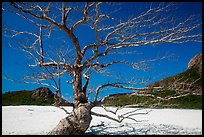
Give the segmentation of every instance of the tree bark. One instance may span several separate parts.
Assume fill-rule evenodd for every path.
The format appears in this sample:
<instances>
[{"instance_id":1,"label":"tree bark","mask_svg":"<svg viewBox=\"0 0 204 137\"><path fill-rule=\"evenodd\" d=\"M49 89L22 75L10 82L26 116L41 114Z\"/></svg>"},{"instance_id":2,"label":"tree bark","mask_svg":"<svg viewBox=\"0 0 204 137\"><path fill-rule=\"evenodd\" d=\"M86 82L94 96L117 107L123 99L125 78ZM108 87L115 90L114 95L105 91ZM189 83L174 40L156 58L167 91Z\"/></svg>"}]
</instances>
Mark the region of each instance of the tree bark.
<instances>
[{"instance_id":1,"label":"tree bark","mask_svg":"<svg viewBox=\"0 0 204 137\"><path fill-rule=\"evenodd\" d=\"M49 131L48 135L83 135L89 126L92 118L91 115L91 105L90 103L86 103L88 102L86 96L86 91L82 90L82 73L81 69L76 67L74 73L74 81L73 85L74 93L74 103L73 110L68 116L61 120L60 121L56 127L50 132Z\"/></svg>"},{"instance_id":2,"label":"tree bark","mask_svg":"<svg viewBox=\"0 0 204 137\"><path fill-rule=\"evenodd\" d=\"M66 118L62 119L54 129L47 134L50 135L81 135L85 133L85 132L88 128L90 124L92 118L91 115L91 105L88 103L80 103L77 108L74 108L72 112Z\"/></svg>"},{"instance_id":3,"label":"tree bark","mask_svg":"<svg viewBox=\"0 0 204 137\"><path fill-rule=\"evenodd\" d=\"M74 93L74 108L75 108L77 107L79 103L87 103L86 92L87 91L82 90L82 73L80 69L78 67L74 73L74 81L73 85Z\"/></svg>"}]
</instances>

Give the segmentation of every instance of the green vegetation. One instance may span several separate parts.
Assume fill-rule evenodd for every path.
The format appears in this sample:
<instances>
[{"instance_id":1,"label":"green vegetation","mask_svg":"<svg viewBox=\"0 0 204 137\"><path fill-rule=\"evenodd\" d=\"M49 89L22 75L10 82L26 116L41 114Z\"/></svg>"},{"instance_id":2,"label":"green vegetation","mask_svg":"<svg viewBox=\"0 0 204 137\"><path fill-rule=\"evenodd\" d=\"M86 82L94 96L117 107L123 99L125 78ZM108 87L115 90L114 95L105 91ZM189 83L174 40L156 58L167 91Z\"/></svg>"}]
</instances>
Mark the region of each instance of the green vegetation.
<instances>
[{"instance_id":1,"label":"green vegetation","mask_svg":"<svg viewBox=\"0 0 204 137\"><path fill-rule=\"evenodd\" d=\"M54 103L54 99L53 96L46 99L44 98L32 98L32 93L34 92L30 91L23 90L23 91L7 92L4 94L3 93L2 100L2 104L3 106L14 105L14 106L19 105L52 105Z\"/></svg>"},{"instance_id":2,"label":"green vegetation","mask_svg":"<svg viewBox=\"0 0 204 137\"><path fill-rule=\"evenodd\" d=\"M190 68L192 69L188 69L184 72L178 74L174 76L166 78L162 80L161 80L149 85L150 86L159 86L161 82L162 83L164 84L162 85L168 85L166 84L172 83L176 80L182 79L181 80L183 81L188 80L185 82L192 83L190 82L195 82L194 85L198 86L202 86L202 77L197 71L195 68Z\"/></svg>"},{"instance_id":3,"label":"green vegetation","mask_svg":"<svg viewBox=\"0 0 204 137\"><path fill-rule=\"evenodd\" d=\"M159 96L165 98L163 97L177 96L176 91L170 90L163 90L161 91L151 92L152 95L155 95L155 97L147 96L127 95L120 95L116 97L108 98L104 101L104 105L109 106L117 106L132 105L136 105L144 107L163 108L171 108L196 109L202 109L202 96L194 95L189 94L189 95L182 97L177 98L168 100L163 100L163 101L157 98L156 97Z\"/></svg>"},{"instance_id":4,"label":"green vegetation","mask_svg":"<svg viewBox=\"0 0 204 137\"><path fill-rule=\"evenodd\" d=\"M162 89L164 90L157 90L153 92L151 91L147 91L146 94L150 94L156 96L158 96L164 98L165 97L178 95L176 91L174 90L166 89Z\"/></svg>"},{"instance_id":5,"label":"green vegetation","mask_svg":"<svg viewBox=\"0 0 204 137\"><path fill-rule=\"evenodd\" d=\"M196 81L194 84L202 86L202 76L200 75L199 74L195 68L190 68L192 69L187 69L185 72L181 73L175 77L178 78L183 77L183 79L186 79L184 80L189 79L189 83L190 82Z\"/></svg>"},{"instance_id":6,"label":"green vegetation","mask_svg":"<svg viewBox=\"0 0 204 137\"><path fill-rule=\"evenodd\" d=\"M134 96L125 95L121 95L119 96L107 99L104 101L104 105L111 106L120 106L129 105L133 105L137 104L138 105L142 104L142 106L145 106L151 103L152 104L156 103L156 100L154 98L150 97L139 96L133 95Z\"/></svg>"},{"instance_id":7,"label":"green vegetation","mask_svg":"<svg viewBox=\"0 0 204 137\"><path fill-rule=\"evenodd\" d=\"M174 108L178 108L189 109L202 109L202 96L193 95L190 95L186 96L174 99L171 100L171 104L178 104L174 106Z\"/></svg>"},{"instance_id":8,"label":"green vegetation","mask_svg":"<svg viewBox=\"0 0 204 137\"><path fill-rule=\"evenodd\" d=\"M151 96L141 96L126 94L114 95L109 97L105 99L103 103L104 105L113 106L135 105L140 106L146 107L163 108L177 108L202 109L202 95L195 95L189 94L189 95L177 98L173 98L169 100L162 100L156 97L166 98L173 97L174 97L179 95L177 91L170 89L166 89L151 91L146 91L142 93L146 94ZM22 90L24 91L8 92L2 95L2 105L6 106L9 105L51 105L55 102L54 101L53 95L46 99L41 97L33 98L32 97L33 92L32 91ZM184 72L174 76L166 78L160 81L151 84L151 86L158 86L161 84L164 86L172 83L176 80L180 79L185 80L187 80L187 82L194 82L194 86L202 86L202 76L200 76L194 68L190 68L192 69L189 69Z\"/></svg>"}]
</instances>

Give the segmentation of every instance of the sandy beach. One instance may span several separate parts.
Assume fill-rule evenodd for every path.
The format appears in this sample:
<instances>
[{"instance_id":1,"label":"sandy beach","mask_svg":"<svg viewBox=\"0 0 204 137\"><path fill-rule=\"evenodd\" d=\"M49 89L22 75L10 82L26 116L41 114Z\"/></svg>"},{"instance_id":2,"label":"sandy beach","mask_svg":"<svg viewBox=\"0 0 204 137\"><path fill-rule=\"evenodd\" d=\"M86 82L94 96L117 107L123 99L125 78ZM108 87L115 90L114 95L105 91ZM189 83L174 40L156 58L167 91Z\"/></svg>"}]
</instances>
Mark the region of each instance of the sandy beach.
<instances>
[{"instance_id":1,"label":"sandy beach","mask_svg":"<svg viewBox=\"0 0 204 137\"><path fill-rule=\"evenodd\" d=\"M92 120L90 126L86 132L86 134L103 135L146 135L144 134L153 135L157 134L160 135L202 135L202 110L180 109L144 109L140 110L137 108L125 108L118 110L117 115L121 115L134 110L136 115L130 116L139 121L138 122L128 119L126 119L120 123L111 120L103 117L92 116ZM2 135L45 135L55 127L61 119L68 115L62 110L56 107L50 106L2 106ZM109 112L106 112L102 107L96 107L91 110L94 112L102 114L107 114L112 117L117 118L117 116ZM71 113L72 107L63 107ZM114 110L117 108L109 108L108 109ZM147 112L149 114L139 114Z\"/></svg>"}]
</instances>

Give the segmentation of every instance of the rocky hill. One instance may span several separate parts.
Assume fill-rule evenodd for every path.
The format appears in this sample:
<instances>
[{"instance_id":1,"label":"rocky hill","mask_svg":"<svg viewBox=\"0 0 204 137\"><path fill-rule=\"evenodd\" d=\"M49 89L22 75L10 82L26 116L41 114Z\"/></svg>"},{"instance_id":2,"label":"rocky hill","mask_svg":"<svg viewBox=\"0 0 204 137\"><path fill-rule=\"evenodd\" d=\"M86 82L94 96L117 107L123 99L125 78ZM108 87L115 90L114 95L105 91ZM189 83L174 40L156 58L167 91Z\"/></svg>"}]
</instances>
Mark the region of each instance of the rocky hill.
<instances>
[{"instance_id":1,"label":"rocky hill","mask_svg":"<svg viewBox=\"0 0 204 137\"><path fill-rule=\"evenodd\" d=\"M201 76L202 74L202 53L201 53L197 55L193 58L192 58L188 64L188 69L195 68L196 71L197 69L197 71Z\"/></svg>"},{"instance_id":2,"label":"rocky hill","mask_svg":"<svg viewBox=\"0 0 204 137\"><path fill-rule=\"evenodd\" d=\"M149 90L138 91L130 93L124 94L119 94L111 95L107 97L103 100L103 104L106 105L112 105L117 106L130 105L148 107L152 107L173 108L190 108L201 109L202 107L202 54L198 54L190 60L188 64L188 68L182 73L169 77L153 83L147 86ZM154 87L161 87L161 89L154 89Z\"/></svg>"},{"instance_id":3,"label":"rocky hill","mask_svg":"<svg viewBox=\"0 0 204 137\"><path fill-rule=\"evenodd\" d=\"M54 93L49 89L49 88L41 87L34 90L25 90L17 91L7 92L2 95L2 104L3 106L12 105L55 105ZM68 106L73 105L67 101L63 99L62 104L59 105ZM57 98L59 98L58 96Z\"/></svg>"},{"instance_id":4,"label":"rocky hill","mask_svg":"<svg viewBox=\"0 0 204 137\"><path fill-rule=\"evenodd\" d=\"M190 60L188 64L188 68L184 72L174 76L166 78L154 83L149 85L148 87L160 87L167 88L173 90L175 90L181 93L181 94L190 93L198 94L202 95L202 54L198 54Z\"/></svg>"}]
</instances>

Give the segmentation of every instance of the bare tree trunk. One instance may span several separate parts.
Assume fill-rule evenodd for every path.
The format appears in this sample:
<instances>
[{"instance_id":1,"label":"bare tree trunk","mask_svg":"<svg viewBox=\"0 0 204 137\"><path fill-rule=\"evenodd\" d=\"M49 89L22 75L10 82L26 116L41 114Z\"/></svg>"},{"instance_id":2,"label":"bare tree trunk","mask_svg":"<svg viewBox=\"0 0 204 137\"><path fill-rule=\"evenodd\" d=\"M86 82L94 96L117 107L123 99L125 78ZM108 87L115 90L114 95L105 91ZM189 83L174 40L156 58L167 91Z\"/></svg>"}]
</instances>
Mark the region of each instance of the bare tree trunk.
<instances>
[{"instance_id":1,"label":"bare tree trunk","mask_svg":"<svg viewBox=\"0 0 204 137\"><path fill-rule=\"evenodd\" d=\"M80 103L77 108L73 108L75 109L65 118L61 120L60 121L58 125L50 132L49 131L48 135L81 135L85 133L85 132L88 128L90 124L92 118L91 115L91 105L88 103Z\"/></svg>"},{"instance_id":2,"label":"bare tree trunk","mask_svg":"<svg viewBox=\"0 0 204 137\"><path fill-rule=\"evenodd\" d=\"M74 73L74 81L73 85L74 93L74 108L72 112L65 118L61 120L60 121L56 127L50 132L47 134L52 135L79 135L84 134L87 129L89 126L92 118L91 117L91 106L87 101L86 95L82 89L82 74L80 69L77 69Z\"/></svg>"},{"instance_id":3,"label":"bare tree trunk","mask_svg":"<svg viewBox=\"0 0 204 137\"><path fill-rule=\"evenodd\" d=\"M74 93L74 108L77 108L79 103L87 103L86 92L87 91L83 91L82 88L82 73L80 69L79 69L75 71L74 74L74 81L73 85Z\"/></svg>"}]
</instances>

